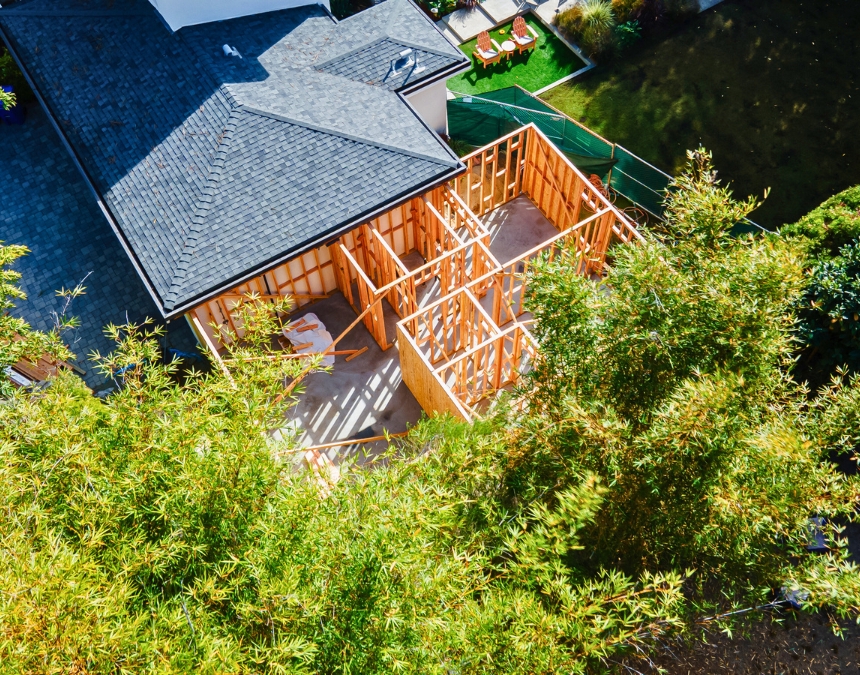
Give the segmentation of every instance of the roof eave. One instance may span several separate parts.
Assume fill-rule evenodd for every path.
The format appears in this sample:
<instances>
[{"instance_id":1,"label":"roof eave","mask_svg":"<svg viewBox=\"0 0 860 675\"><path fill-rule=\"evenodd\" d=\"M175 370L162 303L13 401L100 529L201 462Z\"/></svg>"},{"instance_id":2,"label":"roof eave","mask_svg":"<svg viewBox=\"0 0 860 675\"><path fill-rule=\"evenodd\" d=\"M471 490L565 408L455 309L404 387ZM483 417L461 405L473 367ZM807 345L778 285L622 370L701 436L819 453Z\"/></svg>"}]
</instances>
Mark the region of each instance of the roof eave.
<instances>
[{"instance_id":1,"label":"roof eave","mask_svg":"<svg viewBox=\"0 0 860 675\"><path fill-rule=\"evenodd\" d=\"M439 80L448 79L458 74L468 71L471 67L471 63L467 58L462 61L456 62L447 67L429 74L422 78L413 82L406 84L395 90L396 92L406 96L438 82Z\"/></svg>"},{"instance_id":2,"label":"roof eave","mask_svg":"<svg viewBox=\"0 0 860 675\"><path fill-rule=\"evenodd\" d=\"M408 191L384 202L368 211L337 226L306 243L252 268L235 277L189 299L182 302L164 314L167 319L177 318L208 301L309 251L331 242L351 230L391 210L463 173L466 169L466 165L459 161L457 166L423 182Z\"/></svg>"}]
</instances>

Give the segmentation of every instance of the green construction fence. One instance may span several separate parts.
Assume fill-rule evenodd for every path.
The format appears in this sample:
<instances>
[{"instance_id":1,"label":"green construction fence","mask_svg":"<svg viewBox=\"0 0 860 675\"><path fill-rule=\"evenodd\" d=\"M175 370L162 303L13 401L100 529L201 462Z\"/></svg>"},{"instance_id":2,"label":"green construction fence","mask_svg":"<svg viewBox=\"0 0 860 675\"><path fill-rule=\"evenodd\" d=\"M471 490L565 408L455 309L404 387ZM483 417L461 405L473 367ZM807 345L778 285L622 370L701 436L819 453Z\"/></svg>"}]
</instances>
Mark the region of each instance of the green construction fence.
<instances>
[{"instance_id":1,"label":"green construction fence","mask_svg":"<svg viewBox=\"0 0 860 675\"><path fill-rule=\"evenodd\" d=\"M662 202L672 178L620 146L609 142L582 125L570 119L528 92L518 87L509 87L475 96L459 95L447 103L449 137L479 147L490 143L524 125L533 123L584 173L597 174L621 195L660 218L663 210Z\"/></svg>"}]
</instances>

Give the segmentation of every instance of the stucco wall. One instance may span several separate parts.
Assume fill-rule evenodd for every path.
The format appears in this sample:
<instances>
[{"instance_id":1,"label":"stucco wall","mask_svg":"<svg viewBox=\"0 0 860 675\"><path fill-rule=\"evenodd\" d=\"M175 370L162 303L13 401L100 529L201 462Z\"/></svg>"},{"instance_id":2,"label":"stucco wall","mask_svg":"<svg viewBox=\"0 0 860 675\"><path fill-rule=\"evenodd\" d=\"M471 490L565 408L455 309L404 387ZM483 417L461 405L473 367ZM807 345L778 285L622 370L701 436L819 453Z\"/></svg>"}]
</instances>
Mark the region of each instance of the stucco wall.
<instances>
[{"instance_id":1,"label":"stucco wall","mask_svg":"<svg viewBox=\"0 0 860 675\"><path fill-rule=\"evenodd\" d=\"M447 105L445 80L433 84L414 93L406 96L407 100L429 127L438 133L447 134Z\"/></svg>"}]
</instances>

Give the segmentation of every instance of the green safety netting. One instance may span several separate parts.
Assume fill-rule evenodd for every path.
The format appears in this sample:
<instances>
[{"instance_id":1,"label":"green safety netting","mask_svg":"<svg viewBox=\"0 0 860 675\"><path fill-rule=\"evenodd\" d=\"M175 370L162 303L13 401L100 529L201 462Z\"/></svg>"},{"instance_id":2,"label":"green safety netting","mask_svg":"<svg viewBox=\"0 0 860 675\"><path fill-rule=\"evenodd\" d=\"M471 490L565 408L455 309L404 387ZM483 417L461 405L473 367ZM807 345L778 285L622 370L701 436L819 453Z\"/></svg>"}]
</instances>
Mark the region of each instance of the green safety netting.
<instances>
[{"instance_id":1,"label":"green safety netting","mask_svg":"<svg viewBox=\"0 0 860 675\"><path fill-rule=\"evenodd\" d=\"M610 186L631 201L639 205L646 210L656 215L662 215L663 207L662 203L670 182L671 177L647 163L620 146L616 145L614 155L617 163L613 168L610 180Z\"/></svg>"},{"instance_id":2,"label":"green safety netting","mask_svg":"<svg viewBox=\"0 0 860 675\"><path fill-rule=\"evenodd\" d=\"M517 87L510 87L474 96L463 95L448 101L448 121L450 137L475 146L483 146L528 123L533 123L583 172L602 176L620 194L658 217L662 215L662 200L672 178L620 146L612 144L543 103L540 99Z\"/></svg>"},{"instance_id":3,"label":"green safety netting","mask_svg":"<svg viewBox=\"0 0 860 675\"><path fill-rule=\"evenodd\" d=\"M477 146L486 145L526 124L533 123L579 168L584 172L597 174L605 180L616 161L612 156L612 145L571 121L526 92L516 87L512 87L472 96L465 96L447 101L449 137Z\"/></svg>"}]
</instances>

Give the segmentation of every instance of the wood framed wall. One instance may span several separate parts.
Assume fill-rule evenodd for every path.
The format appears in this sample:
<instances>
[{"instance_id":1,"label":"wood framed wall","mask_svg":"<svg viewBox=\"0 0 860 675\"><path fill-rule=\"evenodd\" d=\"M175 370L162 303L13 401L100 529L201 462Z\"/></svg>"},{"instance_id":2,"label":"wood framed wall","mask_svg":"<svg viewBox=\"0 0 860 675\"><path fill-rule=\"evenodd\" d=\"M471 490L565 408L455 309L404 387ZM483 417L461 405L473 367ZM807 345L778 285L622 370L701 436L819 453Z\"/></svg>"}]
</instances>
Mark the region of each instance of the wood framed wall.
<instances>
[{"instance_id":1,"label":"wood framed wall","mask_svg":"<svg viewBox=\"0 0 860 675\"><path fill-rule=\"evenodd\" d=\"M563 245L577 254L572 259L583 275L601 274L609 247L617 243L629 243L641 238L634 225L533 125L526 126L463 158L467 170L462 175L344 234L336 242L310 251L193 310L212 338L225 326L242 335L231 310L251 291L265 301L293 295L298 307L340 290L381 348L387 349L397 338L404 380L426 411L446 411L468 419L477 413L483 400L515 382L538 352L534 339L519 318L523 315L529 269L540 256L556 257ZM559 234L512 260L501 264L490 251L490 236L480 217L517 197L525 193L556 228ZM438 280L441 297L425 308L419 307L418 288L432 280ZM393 310L400 318L395 335L386 335L383 312ZM425 260L419 267L408 267L402 258L416 250Z\"/></svg>"},{"instance_id":2,"label":"wood framed wall","mask_svg":"<svg viewBox=\"0 0 860 675\"><path fill-rule=\"evenodd\" d=\"M333 251L336 261L339 284L348 302L359 314L369 309L362 320L365 326L383 350L387 349L390 345L386 337L383 310L381 304L375 302L377 295L377 288L345 246L339 243ZM353 289L353 283L351 279L355 280L355 293Z\"/></svg>"},{"instance_id":3,"label":"wood framed wall","mask_svg":"<svg viewBox=\"0 0 860 675\"><path fill-rule=\"evenodd\" d=\"M526 162L526 151L529 139L536 127L529 125L513 132L501 138L493 144L480 149L463 158L467 171L451 181L453 190L476 216L481 217L520 195L523 191L522 184Z\"/></svg>"},{"instance_id":4,"label":"wood framed wall","mask_svg":"<svg viewBox=\"0 0 860 675\"><path fill-rule=\"evenodd\" d=\"M438 414L449 413L462 419L470 419L471 413L453 394L432 367L427 367L426 363L421 354L410 339L408 332L401 323L397 325L398 339L398 348L402 372L410 374L410 388L421 406L429 414Z\"/></svg>"},{"instance_id":5,"label":"wood framed wall","mask_svg":"<svg viewBox=\"0 0 860 675\"><path fill-rule=\"evenodd\" d=\"M210 339L217 345L227 342L229 333L242 336L242 328L232 310L252 293L264 301L276 301L289 296L294 300L294 310L341 290L347 297L357 282L357 269L363 270L368 278L382 285L385 272L377 272L377 268L393 252L398 259L416 248L417 220L420 215L416 209L416 198L343 235L336 242L315 248L191 310L188 314L197 318ZM338 265L340 245L345 246L357 265ZM379 237L383 239L388 249L385 255L378 253ZM353 306L358 308L360 292L356 288ZM348 269L350 276L348 281L342 275L344 267ZM380 344L391 344L380 335ZM410 308L404 305L401 310L405 311Z\"/></svg>"},{"instance_id":6,"label":"wood framed wall","mask_svg":"<svg viewBox=\"0 0 860 675\"><path fill-rule=\"evenodd\" d=\"M457 413L466 419L478 414L476 408L481 401L517 382L537 353L537 345L525 326L515 321L503 331L482 306L479 299L467 288L462 288L420 310L412 318L418 326L413 332L408 320L398 323L399 350L408 350L409 360L401 360L402 377L425 410L438 409L441 403L451 398L457 402L457 409L443 408L447 412Z\"/></svg>"},{"instance_id":7,"label":"wood framed wall","mask_svg":"<svg viewBox=\"0 0 860 675\"><path fill-rule=\"evenodd\" d=\"M408 348L411 359L403 365L403 378L423 406L422 397L432 396L434 402L442 399L442 392L427 393L428 388L444 387L444 393L458 402L458 410L466 410L465 420L478 415L481 401L516 382L537 354L538 346L525 325L518 320L524 313L529 269L542 255L554 259L565 245L582 275L601 274L609 246L615 243L629 243L642 237L632 223L533 125L513 133L465 158L467 173L452 181L447 208L460 208L480 216L525 193L556 228L559 234L514 259L501 265L485 246L487 260L444 287L450 294L398 324L401 349ZM482 309L479 298L491 293L491 310ZM487 241L478 229L472 240ZM463 276L468 279L462 288L456 288ZM441 204L434 207L441 217Z\"/></svg>"}]
</instances>

